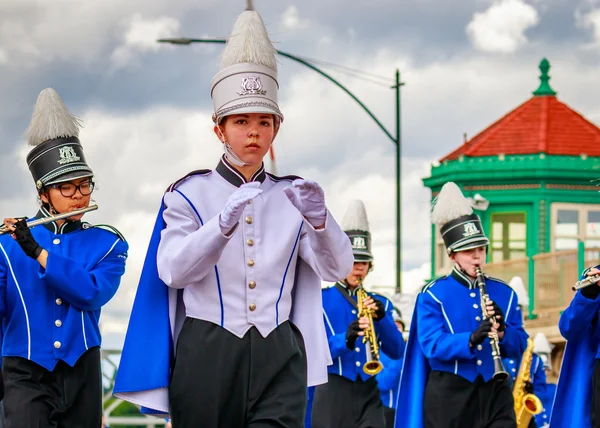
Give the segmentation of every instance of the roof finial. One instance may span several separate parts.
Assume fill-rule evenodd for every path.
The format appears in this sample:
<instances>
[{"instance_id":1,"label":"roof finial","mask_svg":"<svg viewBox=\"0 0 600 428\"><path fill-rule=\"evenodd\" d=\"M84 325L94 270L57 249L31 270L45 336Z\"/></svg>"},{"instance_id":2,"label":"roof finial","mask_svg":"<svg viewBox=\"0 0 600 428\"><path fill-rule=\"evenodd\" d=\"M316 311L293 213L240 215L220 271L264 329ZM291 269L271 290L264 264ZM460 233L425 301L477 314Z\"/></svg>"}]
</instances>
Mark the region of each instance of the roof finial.
<instances>
[{"instance_id":1,"label":"roof finial","mask_svg":"<svg viewBox=\"0 0 600 428\"><path fill-rule=\"evenodd\" d=\"M252 0L246 0L246 10L249 11L253 11L254 9Z\"/></svg>"},{"instance_id":2,"label":"roof finial","mask_svg":"<svg viewBox=\"0 0 600 428\"><path fill-rule=\"evenodd\" d=\"M549 83L550 77L548 73L550 68L550 62L544 57L539 64L539 68L541 72L540 81L540 85L537 90L533 92L533 96L553 96L557 93L550 87Z\"/></svg>"}]
</instances>

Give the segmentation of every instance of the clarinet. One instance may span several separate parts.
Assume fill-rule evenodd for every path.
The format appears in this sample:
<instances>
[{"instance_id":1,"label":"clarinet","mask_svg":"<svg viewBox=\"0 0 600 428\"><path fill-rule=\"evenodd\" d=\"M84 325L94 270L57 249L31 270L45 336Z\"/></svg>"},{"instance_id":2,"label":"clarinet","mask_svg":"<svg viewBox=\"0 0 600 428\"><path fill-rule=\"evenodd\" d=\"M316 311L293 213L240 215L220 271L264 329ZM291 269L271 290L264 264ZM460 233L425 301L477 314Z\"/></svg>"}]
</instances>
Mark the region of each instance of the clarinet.
<instances>
[{"instance_id":1,"label":"clarinet","mask_svg":"<svg viewBox=\"0 0 600 428\"><path fill-rule=\"evenodd\" d=\"M498 334L496 333L490 333L489 337L494 365L494 373L493 378L497 380L505 380L508 378L508 374L502 364ZM495 325L495 319L491 319L487 312L487 302L489 301L489 297L486 292L485 283L485 279L480 267L476 266L476 282L480 292L480 296L481 300L480 303L482 311L483 319L490 319Z\"/></svg>"}]
</instances>

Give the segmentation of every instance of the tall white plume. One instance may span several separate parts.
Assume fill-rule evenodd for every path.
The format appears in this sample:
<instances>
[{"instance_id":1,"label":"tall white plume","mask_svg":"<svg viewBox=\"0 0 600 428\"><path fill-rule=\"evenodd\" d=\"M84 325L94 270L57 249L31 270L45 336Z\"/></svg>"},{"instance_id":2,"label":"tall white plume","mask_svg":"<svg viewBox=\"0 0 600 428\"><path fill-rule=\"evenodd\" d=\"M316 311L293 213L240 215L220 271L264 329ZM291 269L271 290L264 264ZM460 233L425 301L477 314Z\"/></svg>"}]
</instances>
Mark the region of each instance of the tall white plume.
<instances>
[{"instance_id":1,"label":"tall white plume","mask_svg":"<svg viewBox=\"0 0 600 428\"><path fill-rule=\"evenodd\" d=\"M370 231L366 210L364 203L360 200L353 200L350 204L344 216L342 223L342 229L345 231L355 230L362 231Z\"/></svg>"},{"instance_id":2,"label":"tall white plume","mask_svg":"<svg viewBox=\"0 0 600 428\"><path fill-rule=\"evenodd\" d=\"M247 10L238 16L235 22L230 36L221 57L220 66L220 70L233 65L241 63L251 63L265 66L277 71L277 67L276 50L269 38L265 25L259 13L253 10Z\"/></svg>"},{"instance_id":3,"label":"tall white plume","mask_svg":"<svg viewBox=\"0 0 600 428\"><path fill-rule=\"evenodd\" d=\"M434 205L431 217L433 223L441 226L452 220L465 215L469 215L473 213L472 207L469 201L465 198L460 189L454 182L447 182L442 188L434 203Z\"/></svg>"},{"instance_id":4,"label":"tall white plume","mask_svg":"<svg viewBox=\"0 0 600 428\"><path fill-rule=\"evenodd\" d=\"M529 296L523 281L521 277L515 276L510 280L509 285L515 292L517 296L518 305L527 307L529 304Z\"/></svg>"},{"instance_id":5,"label":"tall white plume","mask_svg":"<svg viewBox=\"0 0 600 428\"><path fill-rule=\"evenodd\" d=\"M81 120L71 114L58 93L52 88L45 88L39 95L35 105L31 121L27 130L26 135L29 145L36 146L48 140L63 137L78 137L81 124Z\"/></svg>"},{"instance_id":6,"label":"tall white plume","mask_svg":"<svg viewBox=\"0 0 600 428\"><path fill-rule=\"evenodd\" d=\"M553 346L548 340L544 333L538 332L534 338L534 346L533 351L536 353L543 353L550 354L552 350Z\"/></svg>"}]
</instances>

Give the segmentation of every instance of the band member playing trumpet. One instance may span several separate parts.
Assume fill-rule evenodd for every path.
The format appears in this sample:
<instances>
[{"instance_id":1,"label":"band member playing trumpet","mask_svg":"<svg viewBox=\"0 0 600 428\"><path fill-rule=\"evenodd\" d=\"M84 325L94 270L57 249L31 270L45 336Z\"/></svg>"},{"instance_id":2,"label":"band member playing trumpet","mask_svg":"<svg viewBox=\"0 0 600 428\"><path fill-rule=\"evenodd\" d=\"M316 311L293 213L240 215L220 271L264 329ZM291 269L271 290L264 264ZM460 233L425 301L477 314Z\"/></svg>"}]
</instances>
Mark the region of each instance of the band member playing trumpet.
<instances>
[{"instance_id":1,"label":"band member playing trumpet","mask_svg":"<svg viewBox=\"0 0 600 428\"><path fill-rule=\"evenodd\" d=\"M50 88L40 92L27 134L30 145L34 146L27 156L27 162L35 183L41 206L35 217L39 220L46 219L45 225L30 229L25 219L6 218L3 225L9 232L0 237L0 314L4 328L2 368L5 382L4 412L6 428L24 428L65 427L96 428L100 426L102 414L102 382L100 366L100 332L98 324L101 308L115 295L125 268L128 245L115 229L95 227L81 221L82 213L89 204L94 185L92 169L87 165L78 137L79 121L70 114L57 93ZM52 217L73 211L73 216L54 221Z\"/></svg>"},{"instance_id":2,"label":"band member playing trumpet","mask_svg":"<svg viewBox=\"0 0 600 428\"><path fill-rule=\"evenodd\" d=\"M305 416L308 386L327 381L327 365L331 362L325 329L322 323L321 278L332 282L351 271L352 251L347 238L326 207L324 190L315 182L294 177L276 177L265 172L263 160L275 138L283 119L277 100L278 88L275 51L259 13L247 9L237 20L222 56L221 69L213 79L214 131L225 153L214 171L196 171L171 186L165 194L154 231L131 317L115 388L118 396L171 415L173 427L180 428L276 427L302 428Z\"/></svg>"},{"instance_id":3,"label":"band member playing trumpet","mask_svg":"<svg viewBox=\"0 0 600 428\"><path fill-rule=\"evenodd\" d=\"M576 286L577 290L570 304L560 317L559 326L562 335L567 341L552 411L550 426L554 428L578 427L587 428L600 428L600 283L594 277L600 274L600 266L595 266L584 271L579 282Z\"/></svg>"},{"instance_id":4,"label":"band member playing trumpet","mask_svg":"<svg viewBox=\"0 0 600 428\"><path fill-rule=\"evenodd\" d=\"M395 359L403 358L405 343L394 322L393 305L385 297L364 291L362 283L372 267L371 238L364 204L358 200L352 202L344 218L342 225L352 244L354 256L354 266L352 272L345 279L338 282L332 287L323 290L323 307L324 321L333 362L328 368L329 374L327 384L316 386L312 411L312 428L347 428L358 427L385 428L384 411L377 382L375 375L383 368L379 358L379 344L388 357ZM363 316L359 317L361 307L367 309L371 315L372 322L363 308ZM374 332L376 340L368 340L370 332Z\"/></svg>"},{"instance_id":5,"label":"band member playing trumpet","mask_svg":"<svg viewBox=\"0 0 600 428\"><path fill-rule=\"evenodd\" d=\"M432 213L432 222L439 226L448 254L454 265L451 273L426 285L418 296L412 320L399 394L399 402L404 408L396 414L396 427L457 428L512 427L516 425L511 385L499 357L520 358L526 347L527 336L522 325L522 318L514 291L502 281L479 274L484 269L488 239L484 234L480 220L456 184L448 182L441 190Z\"/></svg>"}]
</instances>

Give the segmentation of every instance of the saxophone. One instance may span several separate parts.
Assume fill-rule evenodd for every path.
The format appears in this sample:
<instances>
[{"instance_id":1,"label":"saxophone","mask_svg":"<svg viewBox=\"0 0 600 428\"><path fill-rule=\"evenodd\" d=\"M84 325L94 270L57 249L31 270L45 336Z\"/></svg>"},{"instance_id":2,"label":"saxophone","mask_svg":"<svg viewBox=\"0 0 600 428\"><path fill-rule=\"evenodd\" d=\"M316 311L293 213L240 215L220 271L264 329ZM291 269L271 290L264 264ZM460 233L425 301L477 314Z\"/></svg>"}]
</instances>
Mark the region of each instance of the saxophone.
<instances>
[{"instance_id":1,"label":"saxophone","mask_svg":"<svg viewBox=\"0 0 600 428\"><path fill-rule=\"evenodd\" d=\"M513 388L513 394L517 425L518 428L527 428L533 416L539 414L543 409L541 401L538 397L531 393L525 392L525 386L527 382L531 383L531 375L530 373L533 355L533 342L532 338L528 338L527 343L527 347L523 355L517 376Z\"/></svg>"},{"instance_id":2,"label":"saxophone","mask_svg":"<svg viewBox=\"0 0 600 428\"><path fill-rule=\"evenodd\" d=\"M358 318L368 318L369 322L369 327L363 331L364 333L363 340L367 353L367 360L363 367L363 371L367 374L373 376L379 373L383 368L379 355L379 347L375 332L373 320L373 310L368 308L364 304L364 302L369 296L362 287L362 277L357 280L358 285L357 294L356 292L357 298Z\"/></svg>"}]
</instances>

